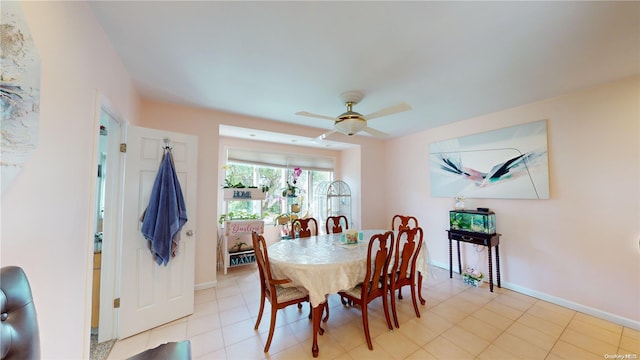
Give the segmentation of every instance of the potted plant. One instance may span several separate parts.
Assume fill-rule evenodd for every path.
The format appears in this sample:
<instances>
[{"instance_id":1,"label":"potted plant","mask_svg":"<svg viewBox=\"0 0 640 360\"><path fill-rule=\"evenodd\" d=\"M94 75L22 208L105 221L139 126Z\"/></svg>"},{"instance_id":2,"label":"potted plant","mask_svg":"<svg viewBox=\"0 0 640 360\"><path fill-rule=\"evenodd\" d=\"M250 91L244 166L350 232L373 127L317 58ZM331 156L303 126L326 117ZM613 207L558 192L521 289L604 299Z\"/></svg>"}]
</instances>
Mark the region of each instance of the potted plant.
<instances>
[{"instance_id":1,"label":"potted plant","mask_svg":"<svg viewBox=\"0 0 640 360\"><path fill-rule=\"evenodd\" d=\"M229 253L233 253L249 250L252 248L249 245L244 242L237 242L229 249Z\"/></svg>"},{"instance_id":2,"label":"potted plant","mask_svg":"<svg viewBox=\"0 0 640 360\"><path fill-rule=\"evenodd\" d=\"M287 181L287 187L283 190L282 195L284 197L297 197L298 188Z\"/></svg>"},{"instance_id":3,"label":"potted plant","mask_svg":"<svg viewBox=\"0 0 640 360\"><path fill-rule=\"evenodd\" d=\"M243 210L237 213L231 212L227 214L222 214L219 218L219 224L223 224L224 221L228 219L229 220L255 220L259 219L259 215L255 213L249 213Z\"/></svg>"},{"instance_id":4,"label":"potted plant","mask_svg":"<svg viewBox=\"0 0 640 360\"><path fill-rule=\"evenodd\" d=\"M290 220L290 215L288 214L282 214L277 216L276 216L274 220L274 225L283 225L287 224Z\"/></svg>"},{"instance_id":5,"label":"potted plant","mask_svg":"<svg viewBox=\"0 0 640 360\"><path fill-rule=\"evenodd\" d=\"M236 180L236 174L234 173L229 165L225 165L222 167L225 172L226 177L225 178L223 188L228 189L234 189L243 188L256 189L259 187L252 185L248 185L244 184L241 180ZM270 187L267 185L263 185L259 188L264 192L269 191Z\"/></svg>"},{"instance_id":6,"label":"potted plant","mask_svg":"<svg viewBox=\"0 0 640 360\"><path fill-rule=\"evenodd\" d=\"M287 187L283 190L282 195L284 197L297 197L298 195L298 189L296 185L298 179L302 173L302 169L299 167L297 167L293 170L292 175L292 181L287 181Z\"/></svg>"}]
</instances>

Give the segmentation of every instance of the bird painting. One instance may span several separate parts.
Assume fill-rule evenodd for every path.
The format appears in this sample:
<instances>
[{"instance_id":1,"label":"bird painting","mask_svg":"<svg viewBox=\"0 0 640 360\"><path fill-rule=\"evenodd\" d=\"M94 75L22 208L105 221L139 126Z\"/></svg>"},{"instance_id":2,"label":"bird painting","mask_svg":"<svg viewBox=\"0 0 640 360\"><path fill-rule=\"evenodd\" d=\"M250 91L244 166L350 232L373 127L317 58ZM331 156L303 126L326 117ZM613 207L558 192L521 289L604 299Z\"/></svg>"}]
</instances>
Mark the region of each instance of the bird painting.
<instances>
[{"instance_id":1,"label":"bird painting","mask_svg":"<svg viewBox=\"0 0 640 360\"><path fill-rule=\"evenodd\" d=\"M455 158L455 154L440 153L440 167L441 169L454 175L460 176L474 183L479 187L485 187L522 176L527 176L531 168L536 165L536 160L547 154L546 151L532 151L511 158L492 167L491 171L485 172L464 166L459 156Z\"/></svg>"},{"instance_id":2,"label":"bird painting","mask_svg":"<svg viewBox=\"0 0 640 360\"><path fill-rule=\"evenodd\" d=\"M547 128L546 119L531 122L432 143L429 145L430 173L429 179L432 196L442 197L491 198L516 199L549 199Z\"/></svg>"}]
</instances>

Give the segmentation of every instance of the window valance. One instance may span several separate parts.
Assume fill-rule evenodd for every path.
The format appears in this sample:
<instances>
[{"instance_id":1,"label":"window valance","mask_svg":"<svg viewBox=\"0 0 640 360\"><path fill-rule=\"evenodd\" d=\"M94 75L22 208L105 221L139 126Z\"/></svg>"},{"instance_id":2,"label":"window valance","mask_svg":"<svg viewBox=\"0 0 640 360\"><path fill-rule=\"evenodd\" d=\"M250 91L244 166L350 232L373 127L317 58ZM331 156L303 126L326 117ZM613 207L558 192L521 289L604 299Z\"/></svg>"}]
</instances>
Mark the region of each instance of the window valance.
<instances>
[{"instance_id":1,"label":"window valance","mask_svg":"<svg viewBox=\"0 0 640 360\"><path fill-rule=\"evenodd\" d=\"M228 148L227 161L232 162L254 164L275 167L292 168L299 167L306 170L329 171L333 171L335 162L334 158L325 156L314 156L306 154L301 154L283 153L270 151L268 152L252 149Z\"/></svg>"}]
</instances>

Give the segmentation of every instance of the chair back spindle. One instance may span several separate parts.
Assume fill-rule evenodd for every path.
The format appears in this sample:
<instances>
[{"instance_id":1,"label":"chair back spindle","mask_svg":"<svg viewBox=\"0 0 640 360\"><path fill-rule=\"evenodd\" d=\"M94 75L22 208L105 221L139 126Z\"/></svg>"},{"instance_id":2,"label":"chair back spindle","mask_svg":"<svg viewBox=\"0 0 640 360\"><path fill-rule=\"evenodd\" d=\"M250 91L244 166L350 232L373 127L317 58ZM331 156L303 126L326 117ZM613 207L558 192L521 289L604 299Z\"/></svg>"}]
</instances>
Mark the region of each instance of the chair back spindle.
<instances>
[{"instance_id":1,"label":"chair back spindle","mask_svg":"<svg viewBox=\"0 0 640 360\"><path fill-rule=\"evenodd\" d=\"M411 289L412 300L416 316L420 318L420 313L417 305L416 292L416 287L422 278L417 274L417 262L422 247L423 239L423 230L419 226L411 229L405 228L400 230L396 240L393 258L394 259L390 279L389 287L391 295L391 305L395 326L399 329L399 324L396 310L395 291L398 290L398 298L402 299L401 288L408 285Z\"/></svg>"},{"instance_id":2,"label":"chair back spindle","mask_svg":"<svg viewBox=\"0 0 640 360\"><path fill-rule=\"evenodd\" d=\"M337 234L349 229L348 221L345 215L339 215L337 216L329 216L325 222L325 226L326 234Z\"/></svg>"},{"instance_id":3,"label":"chair back spindle","mask_svg":"<svg viewBox=\"0 0 640 360\"><path fill-rule=\"evenodd\" d=\"M309 237L318 235L318 224L316 218L311 218L301 219L299 218L292 221L291 228L291 234L296 234L297 232L299 238Z\"/></svg>"},{"instance_id":4,"label":"chair back spindle","mask_svg":"<svg viewBox=\"0 0 640 360\"><path fill-rule=\"evenodd\" d=\"M398 215L393 215L391 229L394 230L410 229L418 227L418 221L416 217L412 216Z\"/></svg>"},{"instance_id":5,"label":"chair back spindle","mask_svg":"<svg viewBox=\"0 0 640 360\"><path fill-rule=\"evenodd\" d=\"M388 233L375 235L370 239L367 257L367 270L363 284L363 297L371 299L383 295L387 287L384 281L387 277L390 262L394 244L394 238L392 232L386 232ZM372 258L374 244L378 244L378 249Z\"/></svg>"}]
</instances>

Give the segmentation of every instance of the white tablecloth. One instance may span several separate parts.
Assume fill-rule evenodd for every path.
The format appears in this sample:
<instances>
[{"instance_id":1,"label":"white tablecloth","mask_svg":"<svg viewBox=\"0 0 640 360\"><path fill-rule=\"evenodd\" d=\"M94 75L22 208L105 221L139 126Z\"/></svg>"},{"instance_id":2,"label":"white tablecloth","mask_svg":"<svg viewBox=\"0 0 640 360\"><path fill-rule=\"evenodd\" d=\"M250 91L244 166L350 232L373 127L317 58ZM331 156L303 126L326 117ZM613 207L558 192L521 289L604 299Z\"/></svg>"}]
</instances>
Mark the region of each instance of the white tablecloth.
<instances>
[{"instance_id":1,"label":"white tablecloth","mask_svg":"<svg viewBox=\"0 0 640 360\"><path fill-rule=\"evenodd\" d=\"M268 253L271 266L272 276L277 279L287 278L291 279L293 284L306 288L309 292L311 305L315 307L324 302L326 294L331 294L354 287L363 280L366 273L366 260L369 241L372 235L386 232L386 230L363 230L363 240L356 245L344 245L340 243L340 234L322 235L306 238L287 240L282 240L269 246ZM418 259L417 268L423 275L427 275L426 247L424 243Z\"/></svg>"}]
</instances>

